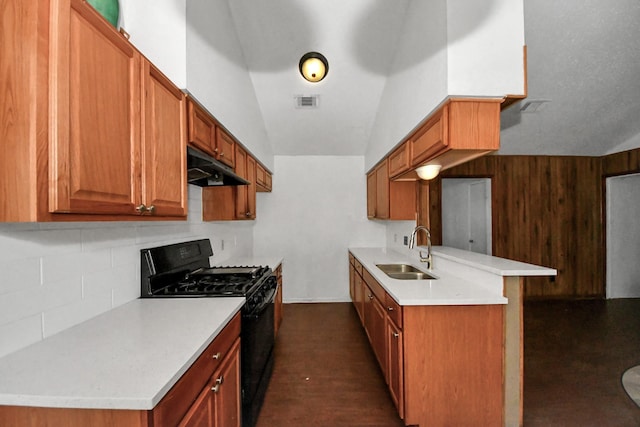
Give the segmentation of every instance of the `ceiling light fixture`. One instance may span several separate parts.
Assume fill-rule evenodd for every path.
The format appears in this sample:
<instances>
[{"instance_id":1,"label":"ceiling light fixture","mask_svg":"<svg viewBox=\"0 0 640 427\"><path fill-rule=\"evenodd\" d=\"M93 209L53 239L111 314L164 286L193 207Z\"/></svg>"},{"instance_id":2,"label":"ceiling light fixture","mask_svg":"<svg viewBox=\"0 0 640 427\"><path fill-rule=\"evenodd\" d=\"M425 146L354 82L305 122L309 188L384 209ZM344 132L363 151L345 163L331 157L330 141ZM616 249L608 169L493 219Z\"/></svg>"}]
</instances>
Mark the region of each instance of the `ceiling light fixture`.
<instances>
[{"instance_id":1,"label":"ceiling light fixture","mask_svg":"<svg viewBox=\"0 0 640 427\"><path fill-rule=\"evenodd\" d=\"M314 83L318 82L324 79L328 73L329 67L327 59L321 54L317 52L308 52L301 57L299 64L299 70L302 76L308 81Z\"/></svg>"},{"instance_id":2,"label":"ceiling light fixture","mask_svg":"<svg viewBox=\"0 0 640 427\"><path fill-rule=\"evenodd\" d=\"M430 180L435 178L439 173L441 169L441 165L437 164L429 164L418 167L415 171L422 180Z\"/></svg>"}]
</instances>

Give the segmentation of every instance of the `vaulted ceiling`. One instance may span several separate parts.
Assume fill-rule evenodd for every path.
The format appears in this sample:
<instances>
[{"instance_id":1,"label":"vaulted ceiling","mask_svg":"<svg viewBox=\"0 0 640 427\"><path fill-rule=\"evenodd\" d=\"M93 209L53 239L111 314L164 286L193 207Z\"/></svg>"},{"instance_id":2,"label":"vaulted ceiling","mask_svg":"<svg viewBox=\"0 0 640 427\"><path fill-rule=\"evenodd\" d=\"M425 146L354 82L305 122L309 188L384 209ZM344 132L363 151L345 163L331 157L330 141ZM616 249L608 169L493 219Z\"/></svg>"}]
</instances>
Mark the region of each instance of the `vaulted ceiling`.
<instances>
[{"instance_id":1,"label":"vaulted ceiling","mask_svg":"<svg viewBox=\"0 0 640 427\"><path fill-rule=\"evenodd\" d=\"M319 2L292 0L273 0L262 2L251 0L229 0L231 13L275 155L364 155L385 82L406 17L409 2L426 0L326 0ZM502 112L501 154L599 155L640 146L640 2L636 0L613 0L605 2L594 0L525 0L525 35L528 53L528 98ZM306 83L298 74L297 67L300 57L307 51L321 51L331 63L328 78L317 84ZM318 107L311 109L296 108L296 97L300 95L318 97ZM534 103L523 109L530 101L541 101L538 109Z\"/></svg>"}]
</instances>

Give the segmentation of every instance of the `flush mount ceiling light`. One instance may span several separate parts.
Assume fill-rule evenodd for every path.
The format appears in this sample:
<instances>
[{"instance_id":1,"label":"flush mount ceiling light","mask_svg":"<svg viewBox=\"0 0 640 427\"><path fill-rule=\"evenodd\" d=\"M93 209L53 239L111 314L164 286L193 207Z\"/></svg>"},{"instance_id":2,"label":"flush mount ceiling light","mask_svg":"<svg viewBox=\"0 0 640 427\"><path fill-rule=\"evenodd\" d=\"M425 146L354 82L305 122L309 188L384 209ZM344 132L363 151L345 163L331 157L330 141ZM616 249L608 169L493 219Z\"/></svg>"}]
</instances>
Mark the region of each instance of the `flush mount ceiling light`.
<instances>
[{"instance_id":1,"label":"flush mount ceiling light","mask_svg":"<svg viewBox=\"0 0 640 427\"><path fill-rule=\"evenodd\" d=\"M308 81L314 83L321 81L328 74L329 67L327 59L321 54L317 52L308 52L301 57L299 64L299 70L302 76Z\"/></svg>"},{"instance_id":2,"label":"flush mount ceiling light","mask_svg":"<svg viewBox=\"0 0 640 427\"><path fill-rule=\"evenodd\" d=\"M415 171L422 180L430 180L435 178L439 173L441 169L441 165L437 164L429 164L418 167Z\"/></svg>"}]
</instances>

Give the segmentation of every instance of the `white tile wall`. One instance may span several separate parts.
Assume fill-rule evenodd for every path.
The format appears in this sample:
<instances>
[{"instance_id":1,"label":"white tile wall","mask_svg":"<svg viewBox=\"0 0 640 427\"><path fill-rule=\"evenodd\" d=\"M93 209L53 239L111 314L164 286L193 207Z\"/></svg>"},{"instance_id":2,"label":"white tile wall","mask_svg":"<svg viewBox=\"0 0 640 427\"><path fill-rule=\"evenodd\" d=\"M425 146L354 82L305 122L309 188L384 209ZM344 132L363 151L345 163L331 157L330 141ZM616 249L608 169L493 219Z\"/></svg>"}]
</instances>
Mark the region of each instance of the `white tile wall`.
<instances>
[{"instance_id":1,"label":"white tile wall","mask_svg":"<svg viewBox=\"0 0 640 427\"><path fill-rule=\"evenodd\" d=\"M217 262L236 256L251 255L253 248L253 222L228 222L204 223L201 219L201 189L189 185L189 221L169 222L133 222L0 224L0 357L132 300L140 296L139 249L199 238L210 238L214 249L214 257ZM220 249L225 239L225 251Z\"/></svg>"}]
</instances>

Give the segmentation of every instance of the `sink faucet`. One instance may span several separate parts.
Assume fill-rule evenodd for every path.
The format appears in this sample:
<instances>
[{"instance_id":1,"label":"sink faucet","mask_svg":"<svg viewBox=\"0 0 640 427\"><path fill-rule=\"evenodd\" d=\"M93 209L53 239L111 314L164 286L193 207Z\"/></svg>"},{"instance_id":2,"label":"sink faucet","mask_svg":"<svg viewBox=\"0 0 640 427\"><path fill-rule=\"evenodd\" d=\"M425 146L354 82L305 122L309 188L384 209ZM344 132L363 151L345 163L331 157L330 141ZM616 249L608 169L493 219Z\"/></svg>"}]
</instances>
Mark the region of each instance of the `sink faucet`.
<instances>
[{"instance_id":1,"label":"sink faucet","mask_svg":"<svg viewBox=\"0 0 640 427\"><path fill-rule=\"evenodd\" d=\"M416 226L412 233L409 244L409 249L413 249L415 244L417 232L421 230L425 232L427 239L427 252L426 257L421 249L419 252L421 262L427 262L427 269L431 270L433 266L432 255L432 249L431 236L430 232L428 228L424 226Z\"/></svg>"}]
</instances>

